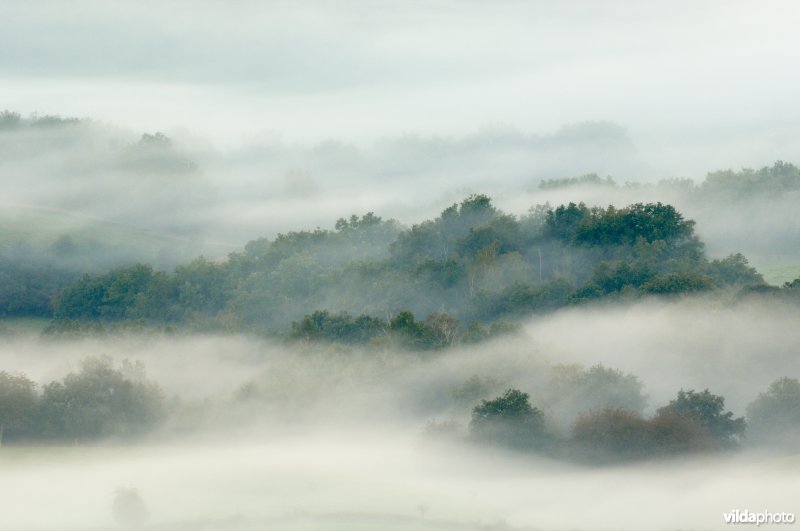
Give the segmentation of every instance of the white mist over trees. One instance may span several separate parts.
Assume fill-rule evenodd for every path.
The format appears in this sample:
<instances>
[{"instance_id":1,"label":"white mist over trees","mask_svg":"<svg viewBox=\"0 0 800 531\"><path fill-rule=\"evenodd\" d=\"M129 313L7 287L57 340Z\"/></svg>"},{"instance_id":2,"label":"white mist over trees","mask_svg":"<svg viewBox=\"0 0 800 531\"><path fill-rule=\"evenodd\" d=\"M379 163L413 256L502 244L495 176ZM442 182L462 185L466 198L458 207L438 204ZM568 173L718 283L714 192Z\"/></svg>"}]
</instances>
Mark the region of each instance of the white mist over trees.
<instances>
[{"instance_id":1,"label":"white mist over trees","mask_svg":"<svg viewBox=\"0 0 800 531\"><path fill-rule=\"evenodd\" d=\"M337 530L723 529L732 514L796 511L800 430L800 216L800 126L797 7L791 0L638 3L626 0L369 2L172 0L136 2L8 0L0 3L0 313L0 527L17 531L93 531L116 527L170 531Z\"/></svg>"}]
</instances>

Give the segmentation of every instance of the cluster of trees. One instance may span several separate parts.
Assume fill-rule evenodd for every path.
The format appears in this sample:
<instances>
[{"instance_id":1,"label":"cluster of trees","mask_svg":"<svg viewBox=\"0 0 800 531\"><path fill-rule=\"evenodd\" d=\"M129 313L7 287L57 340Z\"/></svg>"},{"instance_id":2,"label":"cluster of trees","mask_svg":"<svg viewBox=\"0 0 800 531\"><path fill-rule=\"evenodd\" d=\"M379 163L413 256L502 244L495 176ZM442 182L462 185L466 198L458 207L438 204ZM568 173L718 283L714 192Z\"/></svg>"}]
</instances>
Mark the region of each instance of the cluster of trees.
<instances>
[{"instance_id":1,"label":"cluster of trees","mask_svg":"<svg viewBox=\"0 0 800 531\"><path fill-rule=\"evenodd\" d=\"M638 379L598 365L586 371L574 366L556 367L556 378L561 384L554 389L564 397L554 400L541 393L540 399L547 407L534 407L528 393L512 388L491 399L476 398L495 394L500 385L498 381L473 376L452 391L457 403L472 405L468 439L478 443L587 462L615 462L672 456L700 452L713 452L737 449L746 441L748 445L780 445L794 448L800 440L800 381L792 378L780 378L748 405L746 419L725 410L725 399L708 391L680 390L675 398L648 417L643 415L644 399ZM459 437L459 424L453 421L428 423L425 434L436 438ZM558 418L573 418L564 430ZM578 409L564 410L564 404L579 405ZM579 400L591 392L589 400Z\"/></svg>"},{"instance_id":2,"label":"cluster of trees","mask_svg":"<svg viewBox=\"0 0 800 531\"><path fill-rule=\"evenodd\" d=\"M224 261L213 262L200 258L166 273L144 263L115 269L103 274L87 274L56 295L53 315L56 321L109 323L127 321L284 335L311 340L366 342L389 331L406 338L408 346L426 348L451 344L456 337L471 340L489 335L488 328L503 329L503 322L595 299L690 293L731 286L762 285L764 280L739 253L722 260L707 260L692 223L669 205L635 204L625 208L590 208L583 204L535 207L525 216L513 216L496 209L488 196L474 195L445 209L438 218L403 229L397 222L369 214L338 220L333 230L302 231L279 235L275 240L257 239Z\"/></svg>"},{"instance_id":3,"label":"cluster of trees","mask_svg":"<svg viewBox=\"0 0 800 531\"><path fill-rule=\"evenodd\" d=\"M602 178L594 172L577 177L569 177L540 180L539 188L544 190L553 189L568 188L574 186L588 185L599 186L608 186L613 187L617 186L613 178L609 176Z\"/></svg>"},{"instance_id":4,"label":"cluster of trees","mask_svg":"<svg viewBox=\"0 0 800 531\"><path fill-rule=\"evenodd\" d=\"M68 267L64 267L56 258L54 253L36 251L27 245L21 243L0 250L0 316L5 317L33 316L40 317L53 317L53 298L56 293L74 283L80 274Z\"/></svg>"},{"instance_id":5,"label":"cluster of trees","mask_svg":"<svg viewBox=\"0 0 800 531\"><path fill-rule=\"evenodd\" d=\"M795 165L781 161L777 161L771 166L767 166L757 169L745 168L739 171L727 170L709 173L699 188L703 195L709 197L713 196L726 199L748 199L759 195L776 196L800 190L800 169Z\"/></svg>"},{"instance_id":6,"label":"cluster of trees","mask_svg":"<svg viewBox=\"0 0 800 531\"><path fill-rule=\"evenodd\" d=\"M628 460L703 451L735 448L739 445L745 429L745 419L733 418L733 413L724 411L724 399L705 390L701 392L680 390L678 396L649 419L630 409L610 407L595 409L578 417L567 436L562 436L548 423L543 411L531 405L528 394L516 389L511 389L491 400L484 400L473 409L470 424L470 436L473 440L518 449L544 451L556 456L590 460L594 462Z\"/></svg>"},{"instance_id":7,"label":"cluster of trees","mask_svg":"<svg viewBox=\"0 0 800 531\"><path fill-rule=\"evenodd\" d=\"M747 408L747 415L749 430L749 437L757 442L795 446L800 442L800 383L797 379L784 377L774 381L765 392L760 394Z\"/></svg>"},{"instance_id":8,"label":"cluster of trees","mask_svg":"<svg viewBox=\"0 0 800 531\"><path fill-rule=\"evenodd\" d=\"M292 323L288 337L293 340L332 342L351 344L389 344L416 350L436 350L457 344L474 343L515 330L516 326L510 323L495 323L487 327L475 322L466 328L462 327L458 319L447 313L439 312L428 315L424 320L418 322L412 312L403 311L386 320L366 315L354 316L346 312L332 313L322 310L306 316L298 322Z\"/></svg>"},{"instance_id":9,"label":"cluster of trees","mask_svg":"<svg viewBox=\"0 0 800 531\"><path fill-rule=\"evenodd\" d=\"M759 169L745 168L738 171L729 169L708 173L705 179L698 184L688 179L668 179L660 181L657 186L687 193L699 200L711 200L717 202L735 200L750 200L759 196L775 197L800 190L800 168L792 164L778 160L771 166L765 166ZM619 187L611 177L602 178L593 173L577 177L567 177L540 181L539 188L543 190L565 188L580 186L598 186ZM636 183L626 183L625 187L635 187L648 186Z\"/></svg>"},{"instance_id":10,"label":"cluster of trees","mask_svg":"<svg viewBox=\"0 0 800 531\"><path fill-rule=\"evenodd\" d=\"M26 118L15 112L5 110L0 113L0 132L6 130L12 130L29 127L47 127L80 124L81 120L74 117L63 117L56 115L45 115L33 114Z\"/></svg>"},{"instance_id":11,"label":"cluster of trees","mask_svg":"<svg viewBox=\"0 0 800 531\"><path fill-rule=\"evenodd\" d=\"M147 380L143 364L125 361L116 366L109 357L85 358L78 371L66 375L62 381L53 381L39 390L34 382L22 374L0 373L0 441L39 441L81 443L110 439L130 440L144 435L157 426L165 416L164 396L157 385Z\"/></svg>"}]
</instances>

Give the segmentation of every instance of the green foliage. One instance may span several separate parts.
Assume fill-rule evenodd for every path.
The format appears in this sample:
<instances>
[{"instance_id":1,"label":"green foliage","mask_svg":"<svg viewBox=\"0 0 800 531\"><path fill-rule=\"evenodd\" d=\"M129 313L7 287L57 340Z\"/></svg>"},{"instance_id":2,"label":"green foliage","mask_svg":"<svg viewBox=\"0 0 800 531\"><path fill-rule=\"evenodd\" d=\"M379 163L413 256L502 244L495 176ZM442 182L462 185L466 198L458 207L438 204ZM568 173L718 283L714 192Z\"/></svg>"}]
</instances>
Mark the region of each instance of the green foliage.
<instances>
[{"instance_id":1,"label":"green foliage","mask_svg":"<svg viewBox=\"0 0 800 531\"><path fill-rule=\"evenodd\" d=\"M121 320L127 316L137 297L146 290L153 276L153 271L151 266L144 264L137 264L131 267L115 269L103 275L97 276L84 275L73 285L63 291L57 301L56 308L54 314L57 319L90 320L103 320L108 321Z\"/></svg>"},{"instance_id":2,"label":"green foliage","mask_svg":"<svg viewBox=\"0 0 800 531\"><path fill-rule=\"evenodd\" d=\"M318 311L304 317L302 321L293 323L289 336L293 339L298 339L322 341L336 341L353 344L363 344L368 342L373 338L386 332L386 324L379 319L364 315L354 317L346 312L332 314L326 311Z\"/></svg>"},{"instance_id":3,"label":"green foliage","mask_svg":"<svg viewBox=\"0 0 800 531\"><path fill-rule=\"evenodd\" d=\"M533 313L550 311L566 305L574 290L573 286L569 281L558 278L537 286L530 285L519 282L507 287L498 293L486 292L479 293L474 302L474 314L476 318L486 321L493 321L506 316L521 316Z\"/></svg>"},{"instance_id":4,"label":"green foliage","mask_svg":"<svg viewBox=\"0 0 800 531\"><path fill-rule=\"evenodd\" d=\"M0 374L0 446L4 439L13 440L28 435L33 425L38 408L38 397L35 383L22 374L11 374L2 370Z\"/></svg>"},{"instance_id":5,"label":"green foliage","mask_svg":"<svg viewBox=\"0 0 800 531\"><path fill-rule=\"evenodd\" d=\"M488 247L493 247L496 254L503 254L519 250L521 246L520 224L512 215L498 214L484 225L470 227L468 234L456 242L456 250L460 256L476 257L479 251Z\"/></svg>"},{"instance_id":6,"label":"green foliage","mask_svg":"<svg viewBox=\"0 0 800 531\"><path fill-rule=\"evenodd\" d=\"M570 177L554 179L544 179L539 184L539 189L546 190L567 188L586 185L616 187L615 181L609 176L602 178L595 173L591 173L576 177Z\"/></svg>"},{"instance_id":7,"label":"green foliage","mask_svg":"<svg viewBox=\"0 0 800 531\"><path fill-rule=\"evenodd\" d=\"M571 242L575 240L579 227L590 217L591 213L590 209L583 203L577 205L572 202L565 206L561 205L554 209L547 212L545 221L546 225L546 236L566 242Z\"/></svg>"},{"instance_id":8,"label":"green foliage","mask_svg":"<svg viewBox=\"0 0 800 531\"><path fill-rule=\"evenodd\" d=\"M29 316L46 317L52 316L52 298L57 291L75 282L77 275L69 271L57 267L52 260L40 260L18 257L0 255L0 316L7 317Z\"/></svg>"},{"instance_id":9,"label":"green foliage","mask_svg":"<svg viewBox=\"0 0 800 531\"><path fill-rule=\"evenodd\" d=\"M800 190L800 170L792 164L777 160L771 167L764 167L758 170L745 168L738 172L729 170L714 172L708 174L700 189L706 196L724 200L729 199L749 200L758 195L775 196Z\"/></svg>"},{"instance_id":10,"label":"green foliage","mask_svg":"<svg viewBox=\"0 0 800 531\"><path fill-rule=\"evenodd\" d=\"M763 276L758 273L756 269L750 266L746 257L740 253L734 253L723 259L714 260L709 263L708 270L708 274L713 278L715 283L720 286L763 284L764 280Z\"/></svg>"},{"instance_id":11,"label":"green foliage","mask_svg":"<svg viewBox=\"0 0 800 531\"><path fill-rule=\"evenodd\" d=\"M474 252L480 247L485 246L484 240L491 242L496 235L504 235L511 230L513 234L515 221L507 216L505 220L498 220L494 225L490 224L498 214L489 197L482 195L471 195L459 204L454 204L443 211L439 218L413 226L410 230L400 233L390 247L392 262L400 266L406 266L419 263L428 259L445 261L454 257L458 247Z\"/></svg>"},{"instance_id":12,"label":"green foliage","mask_svg":"<svg viewBox=\"0 0 800 531\"><path fill-rule=\"evenodd\" d=\"M146 434L160 422L164 414L164 404L161 390L145 378L143 364L124 362L116 368L109 357L84 359L79 371L68 374L62 382L52 382L44 387L38 421L42 436L49 439L72 441L89 441L107 438L132 438Z\"/></svg>"},{"instance_id":13,"label":"green foliage","mask_svg":"<svg viewBox=\"0 0 800 531\"><path fill-rule=\"evenodd\" d=\"M669 273L669 274L652 278L645 284L641 286L643 292L651 294L666 295L672 295L705 291L710 290L713 286L713 281L710 277L689 273Z\"/></svg>"},{"instance_id":14,"label":"green foliage","mask_svg":"<svg viewBox=\"0 0 800 531\"><path fill-rule=\"evenodd\" d=\"M724 400L722 396L712 394L707 389L701 392L680 390L676 399L671 401L668 405L658 409L657 416L673 415L692 419L705 428L721 447L726 448L737 447L745 429L745 418L734 418L732 411L724 412Z\"/></svg>"},{"instance_id":15,"label":"green foliage","mask_svg":"<svg viewBox=\"0 0 800 531\"><path fill-rule=\"evenodd\" d=\"M596 287L597 293L604 295L623 292L625 288L639 288L652 280L655 274L645 266L639 266L625 262L602 262L595 267L589 283L590 286Z\"/></svg>"},{"instance_id":16,"label":"green foliage","mask_svg":"<svg viewBox=\"0 0 800 531\"><path fill-rule=\"evenodd\" d=\"M385 336L408 348L419 350L440 349L459 342L462 335L459 321L451 315L441 312L432 313L422 322L416 320L412 312L406 311L400 312L387 322L377 318L366 315L355 317L346 312L331 313L322 309L304 317L301 321L292 323L289 338L295 340L318 341L332 341L353 344L364 344L380 336Z\"/></svg>"},{"instance_id":17,"label":"green foliage","mask_svg":"<svg viewBox=\"0 0 800 531\"><path fill-rule=\"evenodd\" d=\"M449 259L442 261L437 261L429 258L419 262L414 271L414 276L418 278L422 278L434 285L439 286L445 289L454 287L466 277L466 264L462 261L454 259Z\"/></svg>"},{"instance_id":18,"label":"green foliage","mask_svg":"<svg viewBox=\"0 0 800 531\"><path fill-rule=\"evenodd\" d=\"M578 244L595 245L634 245L640 237L650 244L656 240L675 241L692 238L694 222L684 220L681 214L676 211L674 207L660 203L643 204L639 203L618 210L611 206L605 209L595 208L575 226L574 242Z\"/></svg>"},{"instance_id":19,"label":"green foliage","mask_svg":"<svg viewBox=\"0 0 800 531\"><path fill-rule=\"evenodd\" d=\"M140 322L153 326L182 326L221 331L241 331L308 339L364 343L379 334L378 318L393 342L414 349L437 349L463 341L472 342L490 337L491 326L598 298L691 293L760 279L740 254L708 263L690 222L668 204L636 204L623 208L590 208L583 204L534 207L527 216L517 217L500 212L486 195L473 195L443 210L439 217L405 229L370 212L339 219L333 229L281 233L272 241L260 239L249 242L241 253L232 253L226 262L213 262L200 258L167 273L142 264L81 277L54 296L53 313L57 321ZM166 148L169 140L155 136L141 141L148 146ZM67 252L74 243L64 238L53 249ZM24 298L9 289L5 300L10 302ZM4 277L0 273L0 307L2 311ZM39 311L51 302L39 299ZM423 322L410 317L428 315ZM326 313L309 314L315 308ZM465 330L460 323L473 323Z\"/></svg>"},{"instance_id":20,"label":"green foliage","mask_svg":"<svg viewBox=\"0 0 800 531\"><path fill-rule=\"evenodd\" d=\"M544 416L540 410L531 406L528 394L515 389L508 389L504 394L492 400L482 400L480 404L473 409L470 425L470 434L475 440L517 449L531 449L544 448L549 442L549 436L546 430Z\"/></svg>"},{"instance_id":21,"label":"green foliage","mask_svg":"<svg viewBox=\"0 0 800 531\"><path fill-rule=\"evenodd\" d=\"M765 392L760 394L747 408L747 420L749 432L749 439L759 442L783 442L795 445L800 438L800 383L797 379L784 377L773 381Z\"/></svg>"},{"instance_id":22,"label":"green foliage","mask_svg":"<svg viewBox=\"0 0 800 531\"><path fill-rule=\"evenodd\" d=\"M402 311L389 321L389 329L395 338L399 340L402 345L414 349L423 349L434 348L436 341L431 330L423 323L416 321L412 312L408 311Z\"/></svg>"}]
</instances>

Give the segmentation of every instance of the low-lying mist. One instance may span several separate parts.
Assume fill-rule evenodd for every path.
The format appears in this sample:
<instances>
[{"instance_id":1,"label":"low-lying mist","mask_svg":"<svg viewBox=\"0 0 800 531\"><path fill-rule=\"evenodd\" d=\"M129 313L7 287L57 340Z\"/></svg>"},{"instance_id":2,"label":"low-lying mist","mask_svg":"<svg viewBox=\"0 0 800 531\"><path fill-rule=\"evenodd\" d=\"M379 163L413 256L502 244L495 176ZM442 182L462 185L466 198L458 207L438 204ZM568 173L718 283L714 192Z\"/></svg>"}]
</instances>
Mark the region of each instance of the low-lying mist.
<instances>
[{"instance_id":1,"label":"low-lying mist","mask_svg":"<svg viewBox=\"0 0 800 531\"><path fill-rule=\"evenodd\" d=\"M148 529L349 529L360 526L384 529L606 529L723 528L723 513L736 509L794 511L798 461L791 448L776 452L743 439L743 450L621 465L598 466L468 444L459 438L431 438L431 422L454 422L453 431L467 433L471 407L512 387L524 391L558 431L567 432L577 416L601 405L563 385L573 375L598 365L635 377L640 384L648 416L683 389L708 390L720 396L736 417L777 378L800 376L798 309L752 300L732 305L713 300L688 298L569 309L528 322L519 334L470 347L423 353L379 348L277 343L241 336L136 335L65 340L19 336L5 338L0 346L1 371L21 372L43 385L76 370L88 355L143 362L149 379L161 386L170 412L162 427L134 446L120 446L113 438L100 445L25 447L13 445L0 448L0 496L4 500L3 523L11 529L101 529L111 524L115 488L135 488L149 515Z\"/></svg>"},{"instance_id":2,"label":"low-lying mist","mask_svg":"<svg viewBox=\"0 0 800 531\"><path fill-rule=\"evenodd\" d=\"M793 0L636 2L630 0L369 2L364 0L238 1L0 0L0 269L0 531L176 531L711 530L769 519L794 524L800 489L800 179L800 76L797 69L799 3Z\"/></svg>"},{"instance_id":3,"label":"low-lying mist","mask_svg":"<svg viewBox=\"0 0 800 531\"><path fill-rule=\"evenodd\" d=\"M581 122L545 131L524 131L498 125L467 134L443 136L409 134L384 138L361 144L333 138L315 143L292 143L278 139L260 139L223 149L182 130L170 135L134 132L91 120L32 115L28 119L12 112L0 113L0 152L5 156L0 168L6 238L51 244L67 234L78 242L89 239L106 245L97 250L85 245L81 252L100 264L121 265L137 259L155 262L166 269L201 253L218 260L253 239L293 231L332 227L336 219L371 212L408 226L436 216L443 207L474 193L486 193L503 209L519 216L535 205L584 201L588 206L626 206L635 202L662 202L674 205L688 218L697 221L698 232L714 258L741 251L761 268L797 266L799 258L793 245L800 232L794 209L796 189L783 194L746 193L732 200L724 192L700 195L693 187L702 183L706 173L727 169L735 158L686 171L674 170L640 146L640 138L623 125L609 121ZM594 173L613 178L617 185L541 188L543 182ZM775 150L747 161L754 167L766 166L795 151ZM779 282L792 279L776 273Z\"/></svg>"}]
</instances>

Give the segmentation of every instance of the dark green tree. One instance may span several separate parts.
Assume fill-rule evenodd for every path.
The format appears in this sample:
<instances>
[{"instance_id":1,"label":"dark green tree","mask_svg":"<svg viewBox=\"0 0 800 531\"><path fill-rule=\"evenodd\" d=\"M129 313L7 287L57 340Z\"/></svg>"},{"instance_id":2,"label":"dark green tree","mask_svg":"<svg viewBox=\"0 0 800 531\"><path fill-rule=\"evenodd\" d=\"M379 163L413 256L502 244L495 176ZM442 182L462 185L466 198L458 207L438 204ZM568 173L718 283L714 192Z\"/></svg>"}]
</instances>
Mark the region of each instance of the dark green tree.
<instances>
[{"instance_id":1,"label":"dark green tree","mask_svg":"<svg viewBox=\"0 0 800 531\"><path fill-rule=\"evenodd\" d=\"M543 449L549 441L546 430L544 414L530 404L528 394L516 389L508 389L503 395L491 400L482 400L480 404L473 409L470 425L470 432L472 437L479 441L520 449Z\"/></svg>"},{"instance_id":2,"label":"dark green tree","mask_svg":"<svg viewBox=\"0 0 800 531\"><path fill-rule=\"evenodd\" d=\"M657 416L673 415L692 419L708 431L722 448L732 448L738 446L741 438L744 434L746 424L744 417L734 418L731 411L724 412L724 400L722 396L712 394L708 389L701 392L680 390L676 399L672 400L668 405L657 410Z\"/></svg>"}]
</instances>

